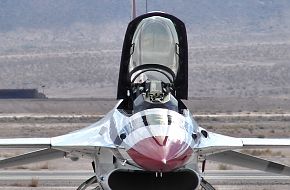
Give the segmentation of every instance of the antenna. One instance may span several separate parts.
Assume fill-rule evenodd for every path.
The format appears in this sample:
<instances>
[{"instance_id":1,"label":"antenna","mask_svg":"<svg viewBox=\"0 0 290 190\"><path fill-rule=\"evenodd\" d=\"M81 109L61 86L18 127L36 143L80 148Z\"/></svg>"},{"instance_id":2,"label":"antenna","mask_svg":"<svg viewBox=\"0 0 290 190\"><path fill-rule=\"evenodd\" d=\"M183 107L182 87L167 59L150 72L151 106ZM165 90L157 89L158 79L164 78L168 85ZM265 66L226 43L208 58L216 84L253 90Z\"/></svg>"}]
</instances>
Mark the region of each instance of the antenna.
<instances>
[{"instance_id":1,"label":"antenna","mask_svg":"<svg viewBox=\"0 0 290 190\"><path fill-rule=\"evenodd\" d=\"M148 13L148 4L147 0L146 1L146 5L145 3L146 7L146 13Z\"/></svg>"},{"instance_id":2,"label":"antenna","mask_svg":"<svg viewBox=\"0 0 290 190\"><path fill-rule=\"evenodd\" d=\"M133 14L131 16L132 20L136 18L136 4L135 0L132 0L132 10L131 14Z\"/></svg>"}]
</instances>

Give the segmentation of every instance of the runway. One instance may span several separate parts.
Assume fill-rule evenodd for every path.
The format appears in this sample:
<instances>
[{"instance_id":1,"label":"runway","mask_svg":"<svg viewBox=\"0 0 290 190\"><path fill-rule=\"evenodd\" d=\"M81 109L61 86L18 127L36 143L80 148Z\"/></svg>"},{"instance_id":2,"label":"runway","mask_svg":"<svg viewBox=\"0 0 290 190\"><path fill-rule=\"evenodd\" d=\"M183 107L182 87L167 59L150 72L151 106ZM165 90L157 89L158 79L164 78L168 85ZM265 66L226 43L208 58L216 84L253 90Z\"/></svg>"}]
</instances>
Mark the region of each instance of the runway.
<instances>
[{"instance_id":1,"label":"runway","mask_svg":"<svg viewBox=\"0 0 290 190\"><path fill-rule=\"evenodd\" d=\"M77 170L73 171L22 171L18 170L16 171L0 171L0 189L11 189L9 188L18 189L23 189L23 186L28 186L32 180L38 180L38 187L48 188L55 189L74 189L80 184L94 174L91 172ZM273 174L256 171L248 170L227 170L225 171L208 171L202 176L211 183L218 189L247 189L244 187L248 187L250 189L259 189L258 187L265 189L271 189L271 187L275 187L280 186L283 190L284 185L286 190L290 185L290 176L281 176Z\"/></svg>"},{"instance_id":2,"label":"runway","mask_svg":"<svg viewBox=\"0 0 290 190\"><path fill-rule=\"evenodd\" d=\"M213 171L205 172L203 175L204 178L209 181L213 184L220 185L239 185L246 184L244 185L255 184L259 184L268 185L279 184L283 185L286 184L290 185L290 176L283 176L275 174L257 171L249 170L229 170L223 171L215 170L217 171Z\"/></svg>"}]
</instances>

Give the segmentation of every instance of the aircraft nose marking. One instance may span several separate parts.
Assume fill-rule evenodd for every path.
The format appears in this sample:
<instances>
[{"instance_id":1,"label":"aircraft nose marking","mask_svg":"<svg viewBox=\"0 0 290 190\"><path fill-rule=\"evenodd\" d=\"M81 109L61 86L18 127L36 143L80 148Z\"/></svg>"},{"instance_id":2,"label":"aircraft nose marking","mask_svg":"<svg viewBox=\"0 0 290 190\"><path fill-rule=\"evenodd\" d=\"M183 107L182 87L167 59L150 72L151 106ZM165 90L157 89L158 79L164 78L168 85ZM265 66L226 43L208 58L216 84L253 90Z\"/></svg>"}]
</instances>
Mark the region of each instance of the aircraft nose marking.
<instances>
[{"instance_id":1,"label":"aircraft nose marking","mask_svg":"<svg viewBox=\"0 0 290 190\"><path fill-rule=\"evenodd\" d=\"M148 126L148 122L147 121L146 116L142 116L142 119L145 126Z\"/></svg>"},{"instance_id":2,"label":"aircraft nose marking","mask_svg":"<svg viewBox=\"0 0 290 190\"><path fill-rule=\"evenodd\" d=\"M156 137L150 137L142 140L136 144L130 149L127 151L130 156L138 165L147 170L154 171L163 171L161 172L171 171L180 167L184 165L188 160L192 154L192 150L186 143L179 140L174 140L170 139L166 136L160 136Z\"/></svg>"},{"instance_id":3,"label":"aircraft nose marking","mask_svg":"<svg viewBox=\"0 0 290 190\"><path fill-rule=\"evenodd\" d=\"M153 137L153 138L158 145L161 146L166 146L168 138L168 136L160 137L162 136L157 136Z\"/></svg>"}]
</instances>

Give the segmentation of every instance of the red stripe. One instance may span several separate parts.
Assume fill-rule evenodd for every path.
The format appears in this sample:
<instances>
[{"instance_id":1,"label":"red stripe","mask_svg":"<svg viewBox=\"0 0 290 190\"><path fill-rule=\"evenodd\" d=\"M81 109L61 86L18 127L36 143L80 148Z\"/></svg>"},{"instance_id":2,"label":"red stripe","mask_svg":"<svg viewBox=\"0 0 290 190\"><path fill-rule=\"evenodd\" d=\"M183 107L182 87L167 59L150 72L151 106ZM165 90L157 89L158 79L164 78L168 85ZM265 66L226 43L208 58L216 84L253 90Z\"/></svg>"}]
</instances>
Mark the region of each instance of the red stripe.
<instances>
[{"instance_id":1,"label":"red stripe","mask_svg":"<svg viewBox=\"0 0 290 190\"><path fill-rule=\"evenodd\" d=\"M127 151L131 158L140 166L145 170L154 171L166 172L171 171L184 166L192 154L192 150L190 146L184 142L177 140L168 139L168 136L159 136L157 137L151 137L144 139L140 141Z\"/></svg>"}]
</instances>

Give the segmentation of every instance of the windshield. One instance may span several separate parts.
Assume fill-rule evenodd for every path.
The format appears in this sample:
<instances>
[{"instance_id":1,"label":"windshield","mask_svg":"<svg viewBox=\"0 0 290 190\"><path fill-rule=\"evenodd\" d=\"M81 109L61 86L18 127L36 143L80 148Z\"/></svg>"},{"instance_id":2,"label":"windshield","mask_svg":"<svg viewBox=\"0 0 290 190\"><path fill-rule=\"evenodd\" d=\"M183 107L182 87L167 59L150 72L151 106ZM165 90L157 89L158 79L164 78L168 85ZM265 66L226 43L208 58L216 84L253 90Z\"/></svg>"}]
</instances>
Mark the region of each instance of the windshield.
<instances>
[{"instance_id":1,"label":"windshield","mask_svg":"<svg viewBox=\"0 0 290 190\"><path fill-rule=\"evenodd\" d=\"M133 73L131 77L131 80L136 77L137 78L136 82L143 82L148 79L160 80L164 81L168 81L168 76L173 80L174 80L174 76L171 75L176 75L178 68L178 54L179 52L177 32L171 20L158 16L152 16L154 17L147 18L141 21L138 26L133 37L131 49L131 54L129 68L129 72L131 72L137 67L143 65L148 65L149 67L146 67L146 71L144 73L144 68ZM164 71L164 69L155 67L150 70L150 65L159 65L164 66L171 70L171 72ZM158 70L163 72L157 72ZM163 76L167 74L169 75L167 76Z\"/></svg>"}]
</instances>

